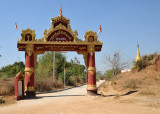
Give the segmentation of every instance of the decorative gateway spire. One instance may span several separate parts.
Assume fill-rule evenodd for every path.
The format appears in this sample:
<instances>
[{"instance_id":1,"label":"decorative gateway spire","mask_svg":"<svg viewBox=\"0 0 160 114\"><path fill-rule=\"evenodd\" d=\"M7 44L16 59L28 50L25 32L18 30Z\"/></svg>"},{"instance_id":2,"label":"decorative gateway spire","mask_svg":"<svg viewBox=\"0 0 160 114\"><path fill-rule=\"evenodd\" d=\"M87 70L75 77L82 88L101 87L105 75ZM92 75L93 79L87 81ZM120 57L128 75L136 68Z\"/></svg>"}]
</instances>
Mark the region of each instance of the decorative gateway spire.
<instances>
[{"instance_id":1,"label":"decorative gateway spire","mask_svg":"<svg viewBox=\"0 0 160 114\"><path fill-rule=\"evenodd\" d=\"M137 42L137 52L136 61L141 60L140 52L139 51L139 46Z\"/></svg>"},{"instance_id":2,"label":"decorative gateway spire","mask_svg":"<svg viewBox=\"0 0 160 114\"><path fill-rule=\"evenodd\" d=\"M60 16L62 16L62 7L61 5L60 12Z\"/></svg>"}]
</instances>

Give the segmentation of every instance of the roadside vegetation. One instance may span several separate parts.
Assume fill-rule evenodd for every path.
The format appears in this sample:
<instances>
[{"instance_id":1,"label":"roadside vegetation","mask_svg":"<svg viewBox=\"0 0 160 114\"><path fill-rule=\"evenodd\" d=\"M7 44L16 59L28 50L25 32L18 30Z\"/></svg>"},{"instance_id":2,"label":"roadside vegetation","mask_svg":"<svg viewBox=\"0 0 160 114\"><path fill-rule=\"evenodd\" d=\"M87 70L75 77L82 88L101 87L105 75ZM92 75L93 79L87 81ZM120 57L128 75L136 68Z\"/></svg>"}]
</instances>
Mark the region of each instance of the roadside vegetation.
<instances>
[{"instance_id":1,"label":"roadside vegetation","mask_svg":"<svg viewBox=\"0 0 160 114\"><path fill-rule=\"evenodd\" d=\"M79 61L76 57L72 60L70 62L66 61L66 57L62 54L60 53L56 53L55 56L55 74L53 78L53 52L47 52L43 55L40 55L37 60L37 63L35 67L35 74L34 72L35 78L35 87L36 91L41 91L41 92L45 91L49 91L53 90L60 89L64 88L64 79L66 87L71 86L78 86L83 84L86 83L87 77L86 69L84 65L81 65ZM9 98L6 96L11 96L13 99L14 91L14 77L21 71L24 75L24 70L25 66L23 62L15 62L14 64L5 66L0 69L0 104L2 103L6 103L4 99ZM65 75L65 80L64 77L64 73Z\"/></svg>"},{"instance_id":2,"label":"roadside vegetation","mask_svg":"<svg viewBox=\"0 0 160 114\"><path fill-rule=\"evenodd\" d=\"M75 59L70 61L72 62L68 62L67 63L66 58L63 54L59 53L56 53L55 58L55 76L53 76L53 52L46 52L45 54L39 57L36 65L35 72L35 86L37 91L47 91L52 90L55 88L63 88L64 84L64 73L65 75L65 84L68 86L77 86L86 83L86 74L85 67L84 65L80 65L80 63L77 58L73 58Z\"/></svg>"},{"instance_id":3,"label":"roadside vegetation","mask_svg":"<svg viewBox=\"0 0 160 114\"><path fill-rule=\"evenodd\" d=\"M116 75L115 76L112 70L107 70L104 75L106 82L103 83L99 88L99 93L107 96L108 92L115 93L112 95L118 94L118 100L119 98L120 102L124 102L124 103L130 100L135 101L132 103L141 103L146 106L151 106L155 108L160 108L160 105L158 101L160 101L160 71L157 71L156 68L155 61L158 56L160 56L156 53L152 53L154 54L146 55L142 56L141 60L136 62L134 61L132 69L130 72L121 73L119 70L119 73ZM121 96L129 95L131 94L134 93L134 95L130 98L132 99L126 99L121 101ZM146 99L150 99L148 100L146 102ZM117 96L114 97L117 98Z\"/></svg>"}]
</instances>

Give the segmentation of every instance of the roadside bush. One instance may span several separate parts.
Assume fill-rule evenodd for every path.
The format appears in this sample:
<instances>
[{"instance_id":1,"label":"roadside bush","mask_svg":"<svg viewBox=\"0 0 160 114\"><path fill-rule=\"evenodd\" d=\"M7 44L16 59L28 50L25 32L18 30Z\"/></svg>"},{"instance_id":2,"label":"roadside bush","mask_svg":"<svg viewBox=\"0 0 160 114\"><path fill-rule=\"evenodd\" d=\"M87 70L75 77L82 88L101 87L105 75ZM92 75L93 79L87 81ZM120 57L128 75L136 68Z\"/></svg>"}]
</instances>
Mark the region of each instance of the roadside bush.
<instances>
[{"instance_id":1,"label":"roadside bush","mask_svg":"<svg viewBox=\"0 0 160 114\"><path fill-rule=\"evenodd\" d=\"M96 76L96 81L102 80L106 80L106 76L104 75L100 75L102 76Z\"/></svg>"},{"instance_id":2,"label":"roadside bush","mask_svg":"<svg viewBox=\"0 0 160 114\"><path fill-rule=\"evenodd\" d=\"M72 76L67 80L66 84L71 86L75 86L80 85L85 83L85 80L82 79L81 76Z\"/></svg>"},{"instance_id":3,"label":"roadside bush","mask_svg":"<svg viewBox=\"0 0 160 114\"><path fill-rule=\"evenodd\" d=\"M152 96L156 95L156 93L148 89L143 89L138 92L139 95L143 95L150 96L151 95Z\"/></svg>"},{"instance_id":4,"label":"roadside bush","mask_svg":"<svg viewBox=\"0 0 160 114\"><path fill-rule=\"evenodd\" d=\"M39 92L46 91L51 91L52 90L53 82L51 85L51 82L46 81L48 80L45 80L41 81L35 81L35 87L36 91L41 91Z\"/></svg>"},{"instance_id":5,"label":"roadside bush","mask_svg":"<svg viewBox=\"0 0 160 114\"><path fill-rule=\"evenodd\" d=\"M9 82L11 83L5 82L5 84L1 86L0 87L0 95L14 95L14 82Z\"/></svg>"},{"instance_id":6,"label":"roadside bush","mask_svg":"<svg viewBox=\"0 0 160 114\"><path fill-rule=\"evenodd\" d=\"M117 93L114 98L115 99L119 99L120 97L119 93L118 95Z\"/></svg>"},{"instance_id":7,"label":"roadside bush","mask_svg":"<svg viewBox=\"0 0 160 114\"><path fill-rule=\"evenodd\" d=\"M132 79L125 81L123 87L125 89L129 89L127 88L131 89L135 89L139 87L137 86L142 83L141 82L139 79L135 78L133 79Z\"/></svg>"},{"instance_id":8,"label":"roadside bush","mask_svg":"<svg viewBox=\"0 0 160 114\"><path fill-rule=\"evenodd\" d=\"M0 104L6 103L5 102L1 97L0 99Z\"/></svg>"},{"instance_id":9,"label":"roadside bush","mask_svg":"<svg viewBox=\"0 0 160 114\"><path fill-rule=\"evenodd\" d=\"M139 60L135 62L134 65L136 69L141 70L143 67L143 62L140 60Z\"/></svg>"},{"instance_id":10,"label":"roadside bush","mask_svg":"<svg viewBox=\"0 0 160 114\"><path fill-rule=\"evenodd\" d=\"M46 91L50 91L54 89L55 88L62 88L63 86L63 85L62 81L58 80L57 79L54 83L52 77L49 78L45 80L41 80L37 79L35 81L35 87L36 91L40 91L41 92Z\"/></svg>"},{"instance_id":11,"label":"roadside bush","mask_svg":"<svg viewBox=\"0 0 160 114\"><path fill-rule=\"evenodd\" d=\"M8 75L6 73L2 72L0 72L0 78L5 81L8 79Z\"/></svg>"},{"instance_id":12,"label":"roadside bush","mask_svg":"<svg viewBox=\"0 0 160 114\"><path fill-rule=\"evenodd\" d=\"M63 83L59 78L58 80L53 83L53 87L56 88L62 88L64 84Z\"/></svg>"}]
</instances>

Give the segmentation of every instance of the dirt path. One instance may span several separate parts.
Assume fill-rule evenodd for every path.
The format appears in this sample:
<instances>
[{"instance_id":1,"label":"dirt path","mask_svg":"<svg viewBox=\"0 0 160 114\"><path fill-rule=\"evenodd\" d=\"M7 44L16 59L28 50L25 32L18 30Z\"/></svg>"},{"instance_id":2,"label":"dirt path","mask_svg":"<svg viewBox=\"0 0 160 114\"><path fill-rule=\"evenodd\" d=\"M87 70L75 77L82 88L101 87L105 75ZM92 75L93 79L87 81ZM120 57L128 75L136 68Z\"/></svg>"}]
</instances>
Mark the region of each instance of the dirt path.
<instances>
[{"instance_id":1,"label":"dirt path","mask_svg":"<svg viewBox=\"0 0 160 114\"><path fill-rule=\"evenodd\" d=\"M41 94L37 94L37 99L24 100L20 101L19 101L15 104L2 107L0 107L0 114L52 114L56 113L65 114L72 114L74 113L79 114L83 113L92 114L160 114L160 110L158 109L145 107L132 105L133 104L125 104L117 102L112 96L104 97L96 96L86 96L86 85L79 87L70 89L63 91L58 92ZM99 84L103 82L103 81L99 82L97 83Z\"/></svg>"}]
</instances>

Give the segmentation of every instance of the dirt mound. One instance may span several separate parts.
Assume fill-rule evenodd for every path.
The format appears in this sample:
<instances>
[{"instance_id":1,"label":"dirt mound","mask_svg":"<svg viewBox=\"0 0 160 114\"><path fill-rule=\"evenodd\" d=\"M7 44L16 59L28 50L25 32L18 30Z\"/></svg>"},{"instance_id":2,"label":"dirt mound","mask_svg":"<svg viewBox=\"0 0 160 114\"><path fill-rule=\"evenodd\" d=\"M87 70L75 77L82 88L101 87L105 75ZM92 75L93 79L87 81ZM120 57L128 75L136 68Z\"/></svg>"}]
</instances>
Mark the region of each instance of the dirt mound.
<instances>
[{"instance_id":1,"label":"dirt mound","mask_svg":"<svg viewBox=\"0 0 160 114\"><path fill-rule=\"evenodd\" d=\"M125 102L144 104L148 106L157 107L155 108L160 108L160 71L156 71L154 65L150 65L152 66L149 66L139 72L131 72L121 73L120 75L116 76L111 80L113 81L107 81L105 82L99 87L98 92L104 96L109 96L107 95L113 96L116 98L123 96L123 100L121 99L120 98L120 102L127 103ZM125 101L124 99L125 97Z\"/></svg>"},{"instance_id":2,"label":"dirt mound","mask_svg":"<svg viewBox=\"0 0 160 114\"><path fill-rule=\"evenodd\" d=\"M112 84L114 88L118 91L127 91L136 90L140 93L138 94L147 95L152 95L160 97L160 72L156 71L153 65L151 66L149 66L139 72L131 72L123 73L117 76L116 79L113 80Z\"/></svg>"}]
</instances>

